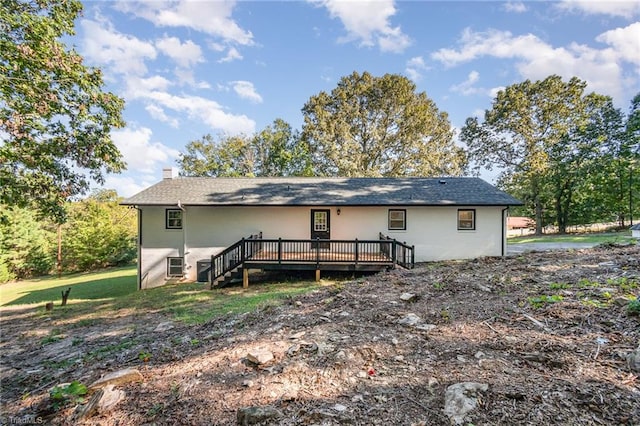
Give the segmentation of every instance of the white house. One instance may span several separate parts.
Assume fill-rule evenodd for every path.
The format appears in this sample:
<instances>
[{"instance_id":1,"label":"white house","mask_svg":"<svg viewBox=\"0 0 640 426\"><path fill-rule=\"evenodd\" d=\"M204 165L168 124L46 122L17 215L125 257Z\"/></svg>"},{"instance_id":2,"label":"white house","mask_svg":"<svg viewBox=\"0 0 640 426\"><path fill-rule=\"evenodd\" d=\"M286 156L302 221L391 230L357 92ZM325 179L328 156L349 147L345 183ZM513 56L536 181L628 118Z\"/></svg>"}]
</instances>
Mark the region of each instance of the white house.
<instances>
[{"instance_id":1,"label":"white house","mask_svg":"<svg viewBox=\"0 0 640 426\"><path fill-rule=\"evenodd\" d=\"M365 265L361 254L382 238L394 239L407 245L398 247L412 256L404 262L417 262L505 255L506 249L506 225L509 206L521 204L518 200L478 178L463 177L423 178L231 178L176 177L168 168L162 181L121 202L138 209L139 235L139 289L156 287L176 278L193 281L203 277L197 270L211 265L212 256L220 254L243 238L258 234L266 242L258 247L263 250L270 240L273 252L279 252L278 264L282 267L282 240L295 240L299 251L303 240L318 257L315 269L333 269L338 263L319 265L320 253L330 247L309 244L313 239L340 240L339 251L356 251L356 265ZM391 253L391 245L377 248ZM263 262L257 267L264 269L271 263ZM348 245L357 239L359 243Z\"/></svg>"}]
</instances>

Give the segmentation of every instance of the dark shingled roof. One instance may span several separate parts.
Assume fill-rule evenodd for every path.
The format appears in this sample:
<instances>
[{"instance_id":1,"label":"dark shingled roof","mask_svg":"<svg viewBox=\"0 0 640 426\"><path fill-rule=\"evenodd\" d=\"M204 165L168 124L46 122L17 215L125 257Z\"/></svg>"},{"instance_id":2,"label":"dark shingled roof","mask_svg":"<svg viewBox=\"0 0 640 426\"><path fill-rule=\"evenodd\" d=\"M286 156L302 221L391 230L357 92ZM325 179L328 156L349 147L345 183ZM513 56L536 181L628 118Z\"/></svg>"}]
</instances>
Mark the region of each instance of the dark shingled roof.
<instances>
[{"instance_id":1,"label":"dark shingled roof","mask_svg":"<svg viewBox=\"0 0 640 426\"><path fill-rule=\"evenodd\" d=\"M172 179L166 179L123 201L123 205L148 206L174 206L179 204L186 206L348 206L395 206L399 205L432 206L458 205L473 206L498 206L521 205L521 202L479 178L461 177L431 178L220 178L198 177L179 177Z\"/></svg>"},{"instance_id":2,"label":"dark shingled roof","mask_svg":"<svg viewBox=\"0 0 640 426\"><path fill-rule=\"evenodd\" d=\"M123 201L124 205L148 205L171 206L179 205L221 206L225 205L270 206L316 206L321 205L344 206L376 206L419 205L442 206L447 205L484 206L497 206L522 205L520 201L479 178L461 177L431 178L220 178L198 177L179 177L172 179L166 179Z\"/></svg>"}]
</instances>

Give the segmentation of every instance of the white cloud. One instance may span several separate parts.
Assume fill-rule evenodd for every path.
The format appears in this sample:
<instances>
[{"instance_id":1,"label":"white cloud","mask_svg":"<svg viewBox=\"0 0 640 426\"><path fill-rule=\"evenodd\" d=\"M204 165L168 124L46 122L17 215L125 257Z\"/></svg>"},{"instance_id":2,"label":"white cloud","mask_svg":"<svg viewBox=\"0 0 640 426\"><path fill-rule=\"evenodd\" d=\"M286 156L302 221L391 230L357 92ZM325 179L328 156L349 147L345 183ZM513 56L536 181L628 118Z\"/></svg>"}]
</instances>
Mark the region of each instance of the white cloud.
<instances>
[{"instance_id":1,"label":"white cloud","mask_svg":"<svg viewBox=\"0 0 640 426\"><path fill-rule=\"evenodd\" d=\"M599 35L596 40L610 45L617 54L620 59L640 66L640 22L636 22L624 28L619 28L605 32Z\"/></svg>"},{"instance_id":2,"label":"white cloud","mask_svg":"<svg viewBox=\"0 0 640 426\"><path fill-rule=\"evenodd\" d=\"M425 71L429 69L424 60L422 56L417 56L419 57L414 57L408 60L406 66L405 71L411 80L416 81L420 80L422 77L422 71Z\"/></svg>"},{"instance_id":3,"label":"white cloud","mask_svg":"<svg viewBox=\"0 0 640 426\"><path fill-rule=\"evenodd\" d=\"M122 154L127 166L128 170L135 173L152 173L169 162L173 163L178 156L179 152L159 142L151 142L152 131L146 127L142 127L137 129L127 128L120 130L112 131L112 139Z\"/></svg>"},{"instance_id":4,"label":"white cloud","mask_svg":"<svg viewBox=\"0 0 640 426\"><path fill-rule=\"evenodd\" d=\"M228 51L226 56L217 61L220 63L231 62L231 61L243 59L243 57L236 48L232 47L228 49Z\"/></svg>"},{"instance_id":5,"label":"white cloud","mask_svg":"<svg viewBox=\"0 0 640 426\"><path fill-rule=\"evenodd\" d=\"M201 48L190 39L183 43L176 37L170 37L166 36L156 41L157 48L163 53L175 61L179 66L188 68L199 62L204 62Z\"/></svg>"},{"instance_id":6,"label":"white cloud","mask_svg":"<svg viewBox=\"0 0 640 426\"><path fill-rule=\"evenodd\" d=\"M392 27L388 19L397 13L393 0L353 1L331 0L309 0L314 4L325 7L329 12L331 17L340 19L347 31L348 35L338 40L342 42L359 41L362 46L371 47L377 45L382 52L403 52L411 43L410 38L402 32L400 26Z\"/></svg>"},{"instance_id":7,"label":"white cloud","mask_svg":"<svg viewBox=\"0 0 640 426\"><path fill-rule=\"evenodd\" d=\"M587 14L599 14L630 19L636 16L640 15L640 2L634 1L611 1L577 0L563 0L555 6L562 10L572 12L581 12Z\"/></svg>"},{"instance_id":8,"label":"white cloud","mask_svg":"<svg viewBox=\"0 0 640 426\"><path fill-rule=\"evenodd\" d=\"M128 175L125 176L121 175L108 175L105 179L105 183L101 186L103 188L116 190L118 195L127 198L132 196L138 193L159 181L159 180L150 175L137 176L132 176L128 170ZM157 173L162 173L159 169Z\"/></svg>"},{"instance_id":9,"label":"white cloud","mask_svg":"<svg viewBox=\"0 0 640 426\"><path fill-rule=\"evenodd\" d=\"M178 0L167 1L159 0L157 1L131 2L117 2L116 6L121 12L131 13L148 20L158 26L173 27L185 27L221 38L226 42L249 46L254 44L252 32L242 29L232 18L232 14L236 1L232 0L200 1Z\"/></svg>"},{"instance_id":10,"label":"white cloud","mask_svg":"<svg viewBox=\"0 0 640 426\"><path fill-rule=\"evenodd\" d=\"M230 83L233 89L240 98L248 100L253 103L262 103L263 101L262 97L258 94L252 82L246 81L234 81Z\"/></svg>"},{"instance_id":11,"label":"white cloud","mask_svg":"<svg viewBox=\"0 0 640 426\"><path fill-rule=\"evenodd\" d=\"M156 105L150 104L145 107L145 110L149 113L151 117L159 121L164 122L168 124L174 128L178 128L180 122L175 118L170 117L166 115L165 110Z\"/></svg>"},{"instance_id":12,"label":"white cloud","mask_svg":"<svg viewBox=\"0 0 640 426\"><path fill-rule=\"evenodd\" d=\"M123 34L114 30L108 22L99 22L84 19L80 24L84 31L83 50L83 57L102 65L110 65L116 73L138 75L144 75L147 71L145 59L156 59L156 50L153 44L139 39L133 36Z\"/></svg>"},{"instance_id":13,"label":"white cloud","mask_svg":"<svg viewBox=\"0 0 640 426\"><path fill-rule=\"evenodd\" d=\"M517 13L523 13L527 11L528 9L526 5L522 2L518 1L514 2L510 1L507 1L507 2L503 4L503 8L506 12Z\"/></svg>"},{"instance_id":14,"label":"white cloud","mask_svg":"<svg viewBox=\"0 0 640 426\"><path fill-rule=\"evenodd\" d=\"M490 30L486 32L474 32L468 29L463 30L458 49L440 49L432 54L432 59L439 61L449 67L484 57L491 57L516 60L515 66L522 77L534 80L543 79L552 74L557 74L567 79L576 76L586 81L589 85L589 89L618 99L623 97L627 87L638 83L638 75L627 78L623 75L623 62L632 62L636 63L640 60L633 45L633 41L637 31L637 23L623 29L609 31L599 36L598 40L609 44L611 47L600 49L584 45L573 43L566 47L553 47L532 34L516 36L506 31Z\"/></svg>"},{"instance_id":15,"label":"white cloud","mask_svg":"<svg viewBox=\"0 0 640 426\"><path fill-rule=\"evenodd\" d=\"M165 91L173 84L169 80L161 76L155 75L147 78L135 77L129 77L126 81L127 88L125 92L127 96L132 98L143 97L145 93L153 91Z\"/></svg>"},{"instance_id":16,"label":"white cloud","mask_svg":"<svg viewBox=\"0 0 640 426\"><path fill-rule=\"evenodd\" d=\"M485 90L474 87L474 84L479 81L479 73L474 70L469 73L467 80L457 85L452 86L451 89L453 92L457 92L463 95L471 95L479 93Z\"/></svg>"},{"instance_id":17,"label":"white cloud","mask_svg":"<svg viewBox=\"0 0 640 426\"><path fill-rule=\"evenodd\" d=\"M244 115L235 115L227 113L217 102L202 97L185 95L179 96L165 92L155 91L144 94L144 99L166 109L170 109L177 112L186 113L191 119L200 121L214 129L220 130L228 134L250 134L254 132L255 128L255 122Z\"/></svg>"}]
</instances>

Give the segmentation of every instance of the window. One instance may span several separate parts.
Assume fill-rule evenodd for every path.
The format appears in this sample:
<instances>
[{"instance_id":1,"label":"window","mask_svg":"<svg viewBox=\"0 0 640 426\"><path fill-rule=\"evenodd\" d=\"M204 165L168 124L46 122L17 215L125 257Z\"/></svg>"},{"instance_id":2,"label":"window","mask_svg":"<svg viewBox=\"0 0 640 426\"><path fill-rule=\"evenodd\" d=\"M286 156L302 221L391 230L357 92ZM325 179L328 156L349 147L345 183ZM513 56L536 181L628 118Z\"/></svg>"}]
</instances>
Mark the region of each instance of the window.
<instances>
[{"instance_id":1,"label":"window","mask_svg":"<svg viewBox=\"0 0 640 426\"><path fill-rule=\"evenodd\" d=\"M458 210L458 230L475 230L475 210L471 209L465 210L460 209L462 210Z\"/></svg>"},{"instance_id":2,"label":"window","mask_svg":"<svg viewBox=\"0 0 640 426\"><path fill-rule=\"evenodd\" d=\"M167 277L183 277L183 257L168 257L167 260Z\"/></svg>"},{"instance_id":3,"label":"window","mask_svg":"<svg viewBox=\"0 0 640 426\"><path fill-rule=\"evenodd\" d=\"M178 209L166 209L166 229L182 229L182 210Z\"/></svg>"},{"instance_id":4,"label":"window","mask_svg":"<svg viewBox=\"0 0 640 426\"><path fill-rule=\"evenodd\" d=\"M390 209L388 213L388 230L406 230L406 210L394 210Z\"/></svg>"},{"instance_id":5,"label":"window","mask_svg":"<svg viewBox=\"0 0 640 426\"><path fill-rule=\"evenodd\" d=\"M327 231L328 227L328 215L326 211L315 211L314 214L314 221L313 225L314 227L314 231L317 231L322 232Z\"/></svg>"}]
</instances>

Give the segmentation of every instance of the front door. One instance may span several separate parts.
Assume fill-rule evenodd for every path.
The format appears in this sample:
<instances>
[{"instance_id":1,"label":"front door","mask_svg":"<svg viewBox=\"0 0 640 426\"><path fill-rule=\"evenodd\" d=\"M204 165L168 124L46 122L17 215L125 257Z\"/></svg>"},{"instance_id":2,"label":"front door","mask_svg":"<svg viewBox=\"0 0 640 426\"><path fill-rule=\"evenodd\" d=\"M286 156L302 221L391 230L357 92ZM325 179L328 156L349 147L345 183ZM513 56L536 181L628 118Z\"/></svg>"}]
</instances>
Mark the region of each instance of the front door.
<instances>
[{"instance_id":1,"label":"front door","mask_svg":"<svg viewBox=\"0 0 640 426\"><path fill-rule=\"evenodd\" d=\"M311 210L311 239L330 239L330 210L326 209L320 210ZM328 243L322 243L320 247L323 248L328 248Z\"/></svg>"}]
</instances>

